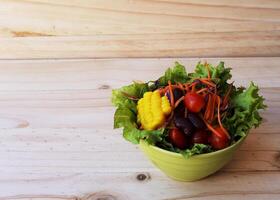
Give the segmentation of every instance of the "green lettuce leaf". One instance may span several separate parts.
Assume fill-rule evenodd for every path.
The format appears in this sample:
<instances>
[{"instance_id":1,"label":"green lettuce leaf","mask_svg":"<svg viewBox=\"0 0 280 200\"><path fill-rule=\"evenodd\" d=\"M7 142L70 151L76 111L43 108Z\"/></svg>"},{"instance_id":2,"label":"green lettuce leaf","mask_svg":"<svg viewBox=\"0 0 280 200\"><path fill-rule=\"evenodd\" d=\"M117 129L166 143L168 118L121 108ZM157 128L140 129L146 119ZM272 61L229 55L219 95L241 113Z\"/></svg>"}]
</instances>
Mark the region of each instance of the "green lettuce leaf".
<instances>
[{"instance_id":1,"label":"green lettuce leaf","mask_svg":"<svg viewBox=\"0 0 280 200\"><path fill-rule=\"evenodd\" d=\"M126 108L126 107L121 106L117 108L117 109L114 116L114 128L124 128L123 131L123 137L127 140L135 144L139 143L141 139L145 139L149 144L156 144L156 143L161 141L162 139L162 134L164 130L165 129L154 130L150 131L144 130L139 130L136 122L137 120L136 113L132 111L133 109Z\"/></svg>"},{"instance_id":2,"label":"green lettuce leaf","mask_svg":"<svg viewBox=\"0 0 280 200\"><path fill-rule=\"evenodd\" d=\"M188 158L192 156L205 153L209 153L213 151L213 150L210 145L200 144L194 144L192 148L190 149L182 150L178 151L186 158Z\"/></svg>"},{"instance_id":3,"label":"green lettuce leaf","mask_svg":"<svg viewBox=\"0 0 280 200\"><path fill-rule=\"evenodd\" d=\"M121 106L116 109L114 116L114 128L118 128L130 126L131 127L137 127L137 122L136 124L137 119L136 115L134 111L135 109L136 111L136 105L133 105L133 107L128 108L124 106Z\"/></svg>"},{"instance_id":4,"label":"green lettuce leaf","mask_svg":"<svg viewBox=\"0 0 280 200\"><path fill-rule=\"evenodd\" d=\"M144 84L134 83L132 84L127 86L121 87L123 88L113 90L112 93L112 102L117 108L115 112L114 119L114 128L119 128L124 127L128 125L136 127L137 116L136 118L137 109L136 106L136 101L133 100L128 98L127 96L128 95L132 96L136 98L141 98L146 91L148 91L148 87L147 84ZM124 95L124 93L127 94L127 95Z\"/></svg>"},{"instance_id":5,"label":"green lettuce leaf","mask_svg":"<svg viewBox=\"0 0 280 200\"><path fill-rule=\"evenodd\" d=\"M172 68L168 68L165 72L164 76L162 76L157 80L157 84L160 88L160 86L165 86L167 85L169 80L170 80L172 84L177 83L183 83L187 82L188 78L187 71L186 73L185 67L178 62L175 62L175 66Z\"/></svg>"},{"instance_id":6,"label":"green lettuce leaf","mask_svg":"<svg viewBox=\"0 0 280 200\"><path fill-rule=\"evenodd\" d=\"M258 127L262 120L258 110L266 108L266 105L264 105L264 98L258 94L259 89L252 81L250 85L245 91L243 87L235 90L231 99L230 111L229 112L230 114L226 116L223 122L225 126L229 131L234 138L242 137L246 135L250 129L254 127Z\"/></svg>"},{"instance_id":7,"label":"green lettuce leaf","mask_svg":"<svg viewBox=\"0 0 280 200\"><path fill-rule=\"evenodd\" d=\"M191 78L193 80L197 78L204 78L208 77L208 70L209 68L209 70L212 80L213 78L216 83L224 84L222 83L226 83L227 80L231 79L232 76L230 72L231 70L231 68L225 68L224 63L225 62L220 62L215 68L213 65L209 64L206 65L208 65L208 69L205 66L205 64L202 64L200 61L196 66L195 71L194 73L190 73L189 75Z\"/></svg>"},{"instance_id":8,"label":"green lettuce leaf","mask_svg":"<svg viewBox=\"0 0 280 200\"><path fill-rule=\"evenodd\" d=\"M137 144L139 143L141 139L143 139L149 144L155 145L157 143L161 141L162 141L162 136L164 129L152 130L153 131L145 130L140 130L136 127L125 126L123 130L123 137L127 140L135 144Z\"/></svg>"},{"instance_id":9,"label":"green lettuce leaf","mask_svg":"<svg viewBox=\"0 0 280 200\"><path fill-rule=\"evenodd\" d=\"M186 158L188 158L194 155L202 154L205 153L209 153L213 151L212 147L210 145L200 144L197 143L193 145L190 149L182 150L179 149L173 146L168 140L168 132L166 129L163 134L164 134L164 136L162 140L156 145L163 149L174 152L179 153L180 153Z\"/></svg>"},{"instance_id":10,"label":"green lettuce leaf","mask_svg":"<svg viewBox=\"0 0 280 200\"><path fill-rule=\"evenodd\" d=\"M206 64L208 65L208 69L205 66L205 64L203 64L200 62L199 62L196 67L194 73L190 73L189 75L191 78L191 82L198 78L204 78L208 77L208 70L209 68L209 70L211 77L216 84L217 84L217 88L221 95L223 95L226 91L228 87L228 85L227 81L231 79L232 75L231 74L231 68L227 68L224 66L224 62L220 62L217 66L214 66L210 64Z\"/></svg>"},{"instance_id":11,"label":"green lettuce leaf","mask_svg":"<svg viewBox=\"0 0 280 200\"><path fill-rule=\"evenodd\" d=\"M142 98L143 94L149 90L148 84L146 83L134 83L127 86L125 86L119 89L114 89L112 92L112 98L111 100L114 106L115 105L116 107L121 106L123 106L128 108L131 109L136 112L136 102L130 99L126 96L125 97L124 93L128 95L132 96L136 98Z\"/></svg>"},{"instance_id":12,"label":"green lettuce leaf","mask_svg":"<svg viewBox=\"0 0 280 200\"><path fill-rule=\"evenodd\" d=\"M142 98L144 93L149 91L148 84L144 83L135 83L130 85L122 87L123 88L112 90L112 102L117 108L114 115L114 128L123 128L123 137L127 140L137 145L141 139L145 139L149 144L154 144L162 140L161 136L164 130L165 129L153 130L154 131L140 130L138 129L137 120L137 104L135 100L128 98L128 95L137 98Z\"/></svg>"}]
</instances>

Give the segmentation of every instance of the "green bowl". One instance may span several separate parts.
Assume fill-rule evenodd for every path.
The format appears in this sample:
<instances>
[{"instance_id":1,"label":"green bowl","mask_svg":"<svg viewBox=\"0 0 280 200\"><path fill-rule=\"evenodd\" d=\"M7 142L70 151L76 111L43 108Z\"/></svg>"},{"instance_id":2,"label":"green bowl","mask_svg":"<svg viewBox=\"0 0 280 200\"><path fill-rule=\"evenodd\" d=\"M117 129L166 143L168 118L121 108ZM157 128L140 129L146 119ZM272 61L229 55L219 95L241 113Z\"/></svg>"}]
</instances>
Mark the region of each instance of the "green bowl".
<instances>
[{"instance_id":1,"label":"green bowl","mask_svg":"<svg viewBox=\"0 0 280 200\"><path fill-rule=\"evenodd\" d=\"M181 154L168 151L152 145L147 144L145 141L140 141L140 148L152 162L157 167L162 171L168 176L173 179L180 181L195 181L206 177L214 173L220 169L225 165L231 160L234 153L240 146L242 144L246 137L242 137L241 139L232 145L224 149L209 153L198 155L196 155L186 159Z\"/></svg>"}]
</instances>

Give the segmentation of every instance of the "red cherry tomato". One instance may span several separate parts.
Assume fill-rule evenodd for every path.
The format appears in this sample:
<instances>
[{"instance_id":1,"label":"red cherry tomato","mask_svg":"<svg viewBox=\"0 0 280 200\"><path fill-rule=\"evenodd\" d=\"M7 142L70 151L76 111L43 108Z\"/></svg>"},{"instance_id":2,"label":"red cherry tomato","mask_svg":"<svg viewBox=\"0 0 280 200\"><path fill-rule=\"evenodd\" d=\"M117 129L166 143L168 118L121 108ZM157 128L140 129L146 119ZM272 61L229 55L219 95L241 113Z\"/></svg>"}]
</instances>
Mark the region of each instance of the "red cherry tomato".
<instances>
[{"instance_id":1,"label":"red cherry tomato","mask_svg":"<svg viewBox=\"0 0 280 200\"><path fill-rule=\"evenodd\" d=\"M187 145L187 138L185 134L180 131L181 130L174 128L176 129L172 129L169 133L169 138L172 144L176 147L180 149L186 149Z\"/></svg>"},{"instance_id":2,"label":"red cherry tomato","mask_svg":"<svg viewBox=\"0 0 280 200\"><path fill-rule=\"evenodd\" d=\"M212 133L209 139L209 141L212 147L217 150L227 148L225 147L229 146L229 140L225 133L224 132L220 127L218 127L214 129L218 132L219 132L222 137L218 137L216 134Z\"/></svg>"},{"instance_id":3,"label":"red cherry tomato","mask_svg":"<svg viewBox=\"0 0 280 200\"><path fill-rule=\"evenodd\" d=\"M206 131L202 130L199 130L195 132L192 137L192 141L193 143L208 144L208 133Z\"/></svg>"},{"instance_id":4,"label":"red cherry tomato","mask_svg":"<svg viewBox=\"0 0 280 200\"><path fill-rule=\"evenodd\" d=\"M190 111L195 113L200 112L200 110L204 107L205 103L204 98L200 95L194 92L190 92L186 94L184 100L185 107Z\"/></svg>"}]
</instances>

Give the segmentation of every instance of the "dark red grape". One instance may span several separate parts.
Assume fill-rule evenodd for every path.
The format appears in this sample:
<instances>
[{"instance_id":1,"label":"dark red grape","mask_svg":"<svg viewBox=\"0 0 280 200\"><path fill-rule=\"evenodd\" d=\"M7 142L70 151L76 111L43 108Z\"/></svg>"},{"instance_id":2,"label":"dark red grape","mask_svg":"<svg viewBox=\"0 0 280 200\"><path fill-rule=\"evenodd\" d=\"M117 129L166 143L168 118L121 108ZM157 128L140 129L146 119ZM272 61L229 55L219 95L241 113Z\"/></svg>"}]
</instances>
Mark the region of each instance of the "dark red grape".
<instances>
[{"instance_id":1,"label":"dark red grape","mask_svg":"<svg viewBox=\"0 0 280 200\"><path fill-rule=\"evenodd\" d=\"M174 119L174 123L176 127L181 129L186 135L191 135L195 129L195 127L193 125L187 118L175 117Z\"/></svg>"},{"instance_id":2,"label":"dark red grape","mask_svg":"<svg viewBox=\"0 0 280 200\"><path fill-rule=\"evenodd\" d=\"M193 113L188 113L187 118L188 116L188 118L195 127L199 129L206 129L206 126L204 122L197 114Z\"/></svg>"},{"instance_id":3,"label":"dark red grape","mask_svg":"<svg viewBox=\"0 0 280 200\"><path fill-rule=\"evenodd\" d=\"M183 96L184 94L182 90L178 88L174 88L176 89L173 89L174 101L175 102ZM166 93L167 98L168 96L169 101L171 101L169 89Z\"/></svg>"},{"instance_id":4,"label":"dark red grape","mask_svg":"<svg viewBox=\"0 0 280 200\"><path fill-rule=\"evenodd\" d=\"M174 110L174 116L177 117L183 117L181 118L185 117L185 107L183 102L179 103L179 104Z\"/></svg>"},{"instance_id":5,"label":"dark red grape","mask_svg":"<svg viewBox=\"0 0 280 200\"><path fill-rule=\"evenodd\" d=\"M202 130L199 130L195 132L192 137L192 141L193 143L208 144L208 133L206 131Z\"/></svg>"}]
</instances>

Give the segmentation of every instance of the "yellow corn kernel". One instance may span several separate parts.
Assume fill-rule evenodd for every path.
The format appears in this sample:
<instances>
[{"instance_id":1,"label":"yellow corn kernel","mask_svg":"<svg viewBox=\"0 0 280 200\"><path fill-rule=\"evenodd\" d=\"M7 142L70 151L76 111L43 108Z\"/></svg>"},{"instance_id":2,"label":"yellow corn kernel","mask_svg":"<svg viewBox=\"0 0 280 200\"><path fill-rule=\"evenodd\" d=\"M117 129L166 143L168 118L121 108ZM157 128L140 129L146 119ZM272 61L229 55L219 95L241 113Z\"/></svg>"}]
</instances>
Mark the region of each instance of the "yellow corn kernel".
<instances>
[{"instance_id":1,"label":"yellow corn kernel","mask_svg":"<svg viewBox=\"0 0 280 200\"><path fill-rule=\"evenodd\" d=\"M169 102L166 96L162 97L160 95L159 91L157 90L153 92L146 92L143 97L138 101L137 106L137 110L138 112L137 117L137 121L141 123L142 127L146 130L154 130L158 128L164 124L166 116L168 116L171 112L171 107Z\"/></svg>"},{"instance_id":2,"label":"yellow corn kernel","mask_svg":"<svg viewBox=\"0 0 280 200\"><path fill-rule=\"evenodd\" d=\"M170 114L172 109L171 108L168 98L165 96L164 96L161 98L162 102L162 110L165 115L169 115Z\"/></svg>"}]
</instances>

